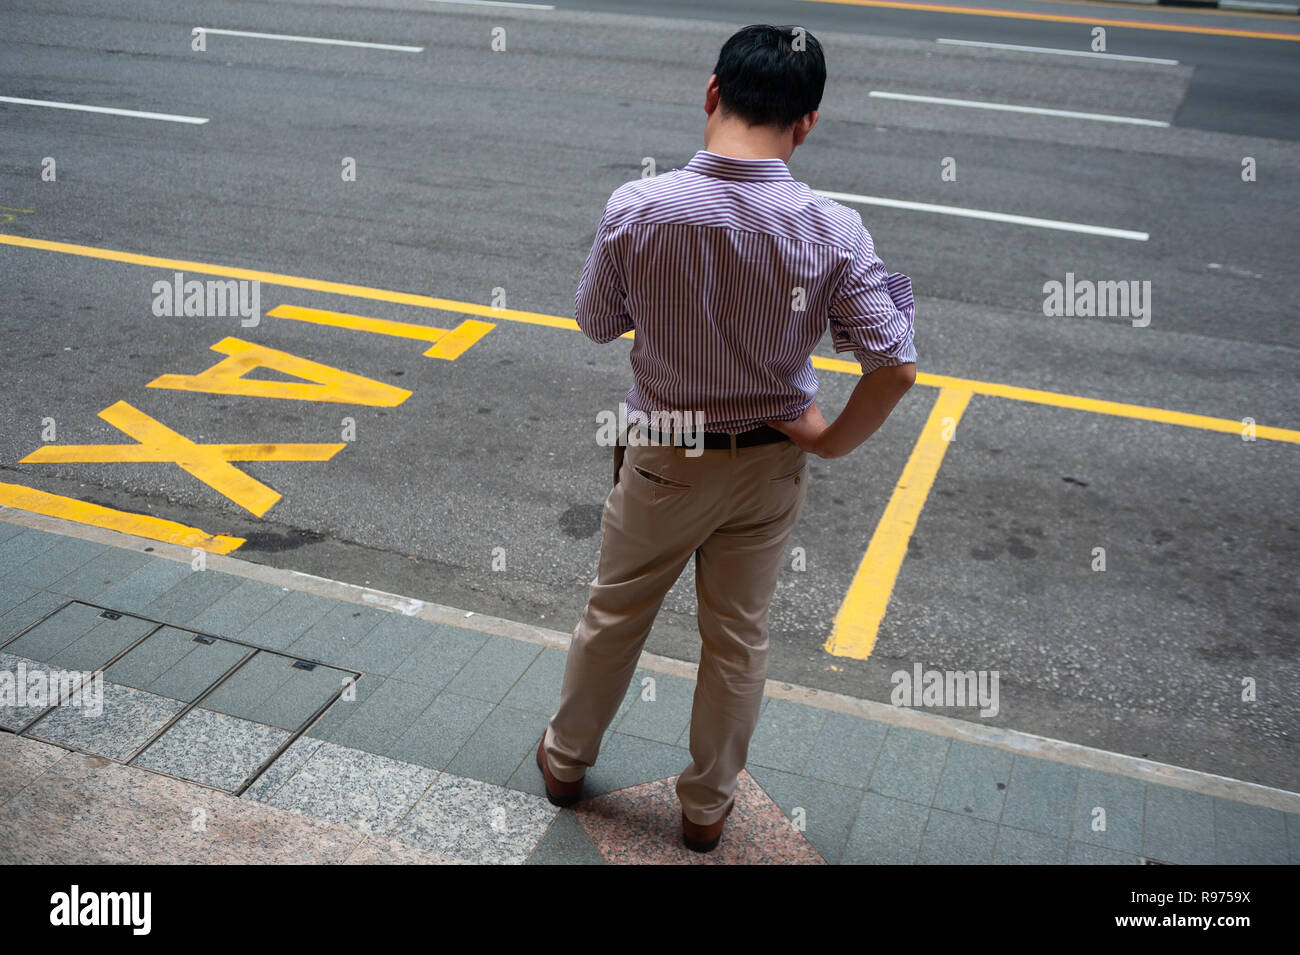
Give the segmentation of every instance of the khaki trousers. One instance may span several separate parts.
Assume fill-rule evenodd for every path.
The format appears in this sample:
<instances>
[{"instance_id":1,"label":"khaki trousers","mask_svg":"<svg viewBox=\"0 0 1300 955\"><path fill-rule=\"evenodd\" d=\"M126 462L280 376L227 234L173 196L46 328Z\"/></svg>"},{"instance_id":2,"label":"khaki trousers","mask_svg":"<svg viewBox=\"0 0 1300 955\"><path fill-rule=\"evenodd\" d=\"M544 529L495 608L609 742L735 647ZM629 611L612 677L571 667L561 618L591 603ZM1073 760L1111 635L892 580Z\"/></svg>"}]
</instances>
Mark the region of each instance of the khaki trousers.
<instances>
[{"instance_id":1,"label":"khaki trousers","mask_svg":"<svg viewBox=\"0 0 1300 955\"><path fill-rule=\"evenodd\" d=\"M802 508L809 477L806 453L788 440L772 444L732 450L706 450L694 457L672 446L632 446L616 449L616 482L603 507L600 563L568 654L559 708L547 727L545 748L551 771L559 780L576 781L595 763L603 736L622 703L661 601L694 554L701 653L690 724L691 765L680 774L676 791L689 820L705 826L723 817L731 805L759 713L768 664L768 613L785 547Z\"/></svg>"}]
</instances>

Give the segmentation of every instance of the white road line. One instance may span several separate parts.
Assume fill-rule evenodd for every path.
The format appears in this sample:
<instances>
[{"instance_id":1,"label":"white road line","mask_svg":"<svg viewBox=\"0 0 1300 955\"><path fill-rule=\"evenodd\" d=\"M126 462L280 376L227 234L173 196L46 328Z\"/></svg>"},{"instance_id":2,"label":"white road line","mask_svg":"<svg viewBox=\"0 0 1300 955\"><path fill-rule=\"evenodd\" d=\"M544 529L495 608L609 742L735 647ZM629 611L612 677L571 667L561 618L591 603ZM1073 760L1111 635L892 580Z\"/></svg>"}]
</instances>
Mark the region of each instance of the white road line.
<instances>
[{"instance_id":1,"label":"white road line","mask_svg":"<svg viewBox=\"0 0 1300 955\"><path fill-rule=\"evenodd\" d=\"M1300 12L1300 7L1292 3L1258 2L1258 0L1219 0L1219 9L1238 10L1289 15L1295 15Z\"/></svg>"},{"instance_id":2,"label":"white road line","mask_svg":"<svg viewBox=\"0 0 1300 955\"><path fill-rule=\"evenodd\" d=\"M202 30L205 34L249 38L276 40L324 45L331 45L416 53L424 51L424 47L408 46L358 41L252 32L202 27L196 27L197 30Z\"/></svg>"},{"instance_id":3,"label":"white road line","mask_svg":"<svg viewBox=\"0 0 1300 955\"><path fill-rule=\"evenodd\" d=\"M208 118L95 106L0 96L0 103L5 103L89 112L120 116L158 120L197 125L209 122Z\"/></svg>"},{"instance_id":4,"label":"white road line","mask_svg":"<svg viewBox=\"0 0 1300 955\"><path fill-rule=\"evenodd\" d=\"M1149 233L1057 220L1053 220L958 207L891 199L881 197L816 190L811 190L817 194L838 201L933 213L1042 228L1140 241L1148 241Z\"/></svg>"},{"instance_id":5,"label":"white road line","mask_svg":"<svg viewBox=\"0 0 1300 955\"><path fill-rule=\"evenodd\" d=\"M946 38L939 38L935 41L940 44L986 48L1038 53L1150 63L1165 65L1179 65L1179 60L1162 58L1051 48L1002 43L975 41Z\"/></svg>"},{"instance_id":6,"label":"white road line","mask_svg":"<svg viewBox=\"0 0 1300 955\"><path fill-rule=\"evenodd\" d=\"M890 92L873 90L869 92L870 97L877 98L979 109L1014 112L1039 115L1165 128L1169 126L1168 122L1131 117L1046 108L1022 106Z\"/></svg>"},{"instance_id":7,"label":"white road line","mask_svg":"<svg viewBox=\"0 0 1300 955\"><path fill-rule=\"evenodd\" d=\"M513 2L513 0L426 0L426 2L453 3L469 5L523 8L543 10L554 10L555 6L546 4L522 2Z\"/></svg>"}]
</instances>

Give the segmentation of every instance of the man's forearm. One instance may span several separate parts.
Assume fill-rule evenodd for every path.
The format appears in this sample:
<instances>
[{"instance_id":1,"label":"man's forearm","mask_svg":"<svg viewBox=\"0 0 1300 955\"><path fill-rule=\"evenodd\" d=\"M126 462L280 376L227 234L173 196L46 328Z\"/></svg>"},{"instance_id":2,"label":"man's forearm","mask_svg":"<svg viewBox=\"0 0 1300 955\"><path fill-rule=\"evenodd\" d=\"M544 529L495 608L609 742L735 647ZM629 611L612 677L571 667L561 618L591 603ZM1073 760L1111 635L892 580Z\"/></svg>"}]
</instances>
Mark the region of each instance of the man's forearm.
<instances>
[{"instance_id":1,"label":"man's forearm","mask_svg":"<svg viewBox=\"0 0 1300 955\"><path fill-rule=\"evenodd\" d=\"M816 441L816 453L823 457L838 457L848 454L868 439L884 422L902 397L915 382L915 363L881 367L861 379L856 386L842 413L829 425Z\"/></svg>"}]
</instances>

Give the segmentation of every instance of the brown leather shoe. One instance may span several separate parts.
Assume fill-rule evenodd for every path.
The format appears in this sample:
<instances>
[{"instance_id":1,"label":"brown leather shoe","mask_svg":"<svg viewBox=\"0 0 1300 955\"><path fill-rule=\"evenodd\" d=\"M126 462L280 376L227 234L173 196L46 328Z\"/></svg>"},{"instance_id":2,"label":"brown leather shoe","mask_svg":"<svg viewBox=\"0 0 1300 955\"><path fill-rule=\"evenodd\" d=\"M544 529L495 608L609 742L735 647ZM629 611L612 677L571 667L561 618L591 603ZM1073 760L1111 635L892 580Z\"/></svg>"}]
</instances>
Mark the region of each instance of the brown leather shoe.
<instances>
[{"instance_id":1,"label":"brown leather shoe","mask_svg":"<svg viewBox=\"0 0 1300 955\"><path fill-rule=\"evenodd\" d=\"M682 817L684 842L687 848L695 852L706 853L711 851L719 844L727 818L731 813L735 805L734 800L722 818L709 825L702 825L691 822L683 812Z\"/></svg>"},{"instance_id":2,"label":"brown leather shoe","mask_svg":"<svg viewBox=\"0 0 1300 955\"><path fill-rule=\"evenodd\" d=\"M571 806L579 801L583 782L582 778L572 782L565 782L554 777L550 771L544 748L545 737L544 733L537 750L537 764L544 778L544 783L548 800L554 805L561 807Z\"/></svg>"}]
</instances>

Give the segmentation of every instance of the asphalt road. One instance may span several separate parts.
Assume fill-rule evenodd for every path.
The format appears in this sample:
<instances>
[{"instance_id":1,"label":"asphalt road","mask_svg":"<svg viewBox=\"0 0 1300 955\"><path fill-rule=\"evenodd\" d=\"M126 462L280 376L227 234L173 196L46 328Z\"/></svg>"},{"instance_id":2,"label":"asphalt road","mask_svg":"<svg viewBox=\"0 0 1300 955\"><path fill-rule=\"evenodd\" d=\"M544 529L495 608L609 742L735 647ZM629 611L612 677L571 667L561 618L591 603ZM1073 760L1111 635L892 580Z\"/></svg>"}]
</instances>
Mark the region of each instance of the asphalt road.
<instances>
[{"instance_id":1,"label":"asphalt road","mask_svg":"<svg viewBox=\"0 0 1300 955\"><path fill-rule=\"evenodd\" d=\"M703 87L722 41L747 21L801 22L823 41L831 73L817 130L791 161L793 174L822 190L1146 233L1143 240L860 204L886 264L914 279L921 372L1293 429L1300 428L1295 329L1300 48L1290 40L1106 27L1109 53L1178 60L1177 65L938 44L944 38L1089 51L1088 24L819 3L562 3L551 11L396 0L329 4L142 2L124 8L57 0L35 11L1 3L0 95L207 118L195 124L0 103L0 234L490 305L501 288L509 308L566 319L605 198L652 157L660 171L682 166L702 145ZM0 243L5 292L0 310L0 480L246 538L236 556L570 631L595 567L611 451L596 444L596 413L617 407L629 384L625 341L598 347L571 329L505 319L453 362L421 356L427 344L270 317L252 329L229 317L156 317L152 285L174 270ZM886 701L893 671L923 667L1000 671L1002 705L992 723L1295 790L1297 786L1297 444L975 393L917 523L869 659L833 657L822 646L937 395L919 384L878 435L848 459L817 463L796 545L808 567L783 573L772 610L773 678ZM124 401L196 443L337 443L349 417L356 436L326 462L256 461L237 466L283 496L261 516L171 463L18 463L43 445L44 419L55 419L58 445L127 442L98 412ZM395 407L149 389L160 374L197 374L223 358L211 346L230 336L410 390ZM1300 19L1023 0L996 7L1042 14L1300 35ZM1114 317L1045 317L1043 287L1066 278L1151 282L1149 326ZM262 311L284 304L447 328L475 315L263 281ZM690 661L698 656L689 575L671 593L647 649ZM213 35L194 52L190 29L205 27L424 47L419 53ZM871 91L1100 114L1171 124L1157 126L880 98ZM820 406L837 412L857 379L823 371ZM1092 570L1094 548L1106 548L1106 572ZM356 181L343 181L343 157L356 159ZM1242 701L1242 679L1256 682L1257 700Z\"/></svg>"}]
</instances>

